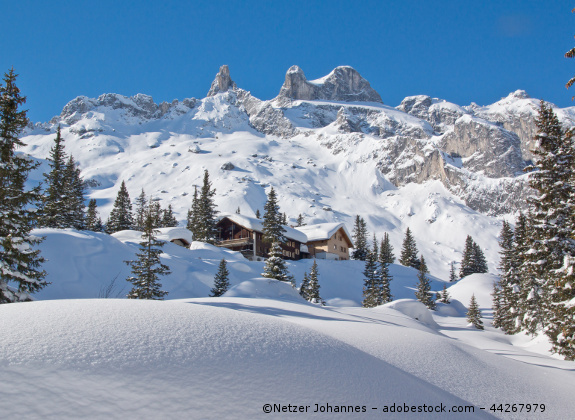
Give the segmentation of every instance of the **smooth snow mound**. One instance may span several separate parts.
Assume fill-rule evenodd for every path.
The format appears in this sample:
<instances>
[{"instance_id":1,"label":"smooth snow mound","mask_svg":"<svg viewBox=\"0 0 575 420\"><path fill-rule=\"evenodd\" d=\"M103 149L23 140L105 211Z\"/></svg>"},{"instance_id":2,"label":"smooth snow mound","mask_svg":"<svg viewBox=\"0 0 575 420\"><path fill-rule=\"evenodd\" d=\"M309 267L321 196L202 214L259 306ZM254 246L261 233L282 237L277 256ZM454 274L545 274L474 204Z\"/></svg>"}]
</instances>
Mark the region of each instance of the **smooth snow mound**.
<instances>
[{"instance_id":1,"label":"smooth snow mound","mask_svg":"<svg viewBox=\"0 0 575 420\"><path fill-rule=\"evenodd\" d=\"M0 373L0 394L10 398L0 398L0 411L8 418L179 418L253 419L263 416L263 404L307 404L358 405L378 406L385 400L418 404L466 404L463 400L356 348L328 335L245 306L239 310L229 307L234 304L217 298L192 301L75 300L38 302L4 305L0 309ZM276 413L265 418L284 418L285 413ZM309 306L289 304L292 311ZM466 418L488 418L483 412ZM332 414L318 413L320 418L333 418ZM424 418L443 418L438 413ZM315 413L307 413L303 418L313 418ZM364 418L381 418L371 413Z\"/></svg>"},{"instance_id":2,"label":"smooth snow mound","mask_svg":"<svg viewBox=\"0 0 575 420\"><path fill-rule=\"evenodd\" d=\"M305 302L296 289L289 283L271 279L263 278L257 278L245 281L244 281L228 290L223 296L228 297L255 298L259 298L272 299L284 301L292 301L300 303Z\"/></svg>"},{"instance_id":3,"label":"smooth snow mound","mask_svg":"<svg viewBox=\"0 0 575 420\"><path fill-rule=\"evenodd\" d=\"M406 315L432 328L436 329L440 328L434 320L432 315L429 309L422 303L416 300L408 299L400 299L384 305L387 308L393 309Z\"/></svg>"}]
</instances>

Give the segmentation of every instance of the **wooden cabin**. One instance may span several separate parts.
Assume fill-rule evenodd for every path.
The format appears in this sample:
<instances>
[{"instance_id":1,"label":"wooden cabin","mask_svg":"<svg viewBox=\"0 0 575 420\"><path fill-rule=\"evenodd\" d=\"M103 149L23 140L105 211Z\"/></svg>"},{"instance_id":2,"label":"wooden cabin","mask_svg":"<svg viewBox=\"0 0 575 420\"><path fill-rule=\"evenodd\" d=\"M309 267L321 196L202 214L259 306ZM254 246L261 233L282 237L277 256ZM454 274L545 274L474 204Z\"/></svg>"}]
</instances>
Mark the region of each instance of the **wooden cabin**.
<instances>
[{"instance_id":1,"label":"wooden cabin","mask_svg":"<svg viewBox=\"0 0 575 420\"><path fill-rule=\"evenodd\" d=\"M268 257L272 244L263 240L263 220L249 217L238 214L233 214L221 217L217 224L218 234L216 245L222 247L241 252L245 257L251 260L260 260ZM284 225L287 241L282 246L283 255L285 260L298 260L307 256L302 251L302 247L307 240L306 235L299 231Z\"/></svg>"},{"instance_id":2,"label":"wooden cabin","mask_svg":"<svg viewBox=\"0 0 575 420\"><path fill-rule=\"evenodd\" d=\"M343 223L321 223L323 224L308 225L296 228L299 231L305 234L307 238L307 247L310 257L319 259L342 260L350 260L349 249L354 247L351 236Z\"/></svg>"}]
</instances>

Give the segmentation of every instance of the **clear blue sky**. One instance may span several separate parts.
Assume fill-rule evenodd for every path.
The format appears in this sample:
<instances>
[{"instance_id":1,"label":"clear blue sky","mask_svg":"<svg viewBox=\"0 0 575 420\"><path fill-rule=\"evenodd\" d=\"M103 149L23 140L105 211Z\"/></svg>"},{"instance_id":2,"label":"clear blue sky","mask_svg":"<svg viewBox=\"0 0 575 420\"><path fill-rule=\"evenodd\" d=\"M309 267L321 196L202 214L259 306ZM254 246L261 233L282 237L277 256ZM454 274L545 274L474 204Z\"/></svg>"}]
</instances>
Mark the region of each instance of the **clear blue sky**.
<instances>
[{"instance_id":1,"label":"clear blue sky","mask_svg":"<svg viewBox=\"0 0 575 420\"><path fill-rule=\"evenodd\" d=\"M379 93L386 104L396 106L406 95L425 94L465 105L473 101L481 105L492 103L516 89L524 89L532 96L553 102L562 107L575 105L571 100L575 89L566 90L564 85L575 73L575 59L564 59L563 54L575 45L575 14L570 13L575 2L564 0L486 0L478 1L456 0L351 1L335 0L202 1L42 0L2 0L0 4L0 71L4 74L12 65L19 75L19 86L28 99L26 106L33 121L46 121L58 114L67 102L80 95L93 97L112 92L129 96L138 93L150 94L156 102L205 96L220 65L229 64L232 80L262 100L276 97L290 65L299 64L309 80L322 77L338 65L350 65L357 69Z\"/></svg>"}]
</instances>

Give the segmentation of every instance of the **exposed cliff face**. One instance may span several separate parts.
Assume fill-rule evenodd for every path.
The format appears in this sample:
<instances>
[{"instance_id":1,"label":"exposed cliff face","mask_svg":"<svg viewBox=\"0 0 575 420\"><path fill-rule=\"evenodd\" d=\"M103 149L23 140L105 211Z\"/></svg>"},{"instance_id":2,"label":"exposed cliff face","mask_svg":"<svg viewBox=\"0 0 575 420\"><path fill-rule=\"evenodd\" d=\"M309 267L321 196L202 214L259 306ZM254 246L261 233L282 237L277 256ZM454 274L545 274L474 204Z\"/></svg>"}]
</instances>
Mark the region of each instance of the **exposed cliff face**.
<instances>
[{"instance_id":1,"label":"exposed cliff face","mask_svg":"<svg viewBox=\"0 0 575 420\"><path fill-rule=\"evenodd\" d=\"M354 68L347 66L342 66L335 69L328 75L320 79L312 81L307 80L302 70L297 66L293 66L286 72L285 81L276 100L280 106L288 104L290 100L318 100L351 102L355 101L368 102L382 102L380 96L360 74Z\"/></svg>"},{"instance_id":2,"label":"exposed cliff face","mask_svg":"<svg viewBox=\"0 0 575 420\"><path fill-rule=\"evenodd\" d=\"M194 138L217 138L219 134L248 131L257 136L270 136L271 140L314 142L327 149L334 155L342 155L352 164L372 163L395 187L437 179L473 209L490 214L508 213L522 208L530 192L523 170L531 156L539 101L531 98L523 91L517 91L491 105L485 106L472 105L464 107L424 95L407 97L396 109L382 104L380 97L352 67L339 67L321 79L309 82L300 68L295 65L289 69L279 95L274 100L262 101L236 85L231 78L229 68L225 65L220 68L206 98L155 104L150 96L140 94L130 97L108 93L97 98L78 97L65 106L60 116L53 119L50 124L36 125L37 129L53 131L58 124L68 127L68 131L82 139L105 139L102 144L115 144L117 136L132 137L136 126L146 138L156 138L156 132L174 132ZM554 109L565 127L575 126L575 108ZM150 147L156 147L160 140L146 140Z\"/></svg>"},{"instance_id":3,"label":"exposed cliff face","mask_svg":"<svg viewBox=\"0 0 575 420\"><path fill-rule=\"evenodd\" d=\"M226 92L231 89L237 89L235 82L231 79L229 69L227 65L222 65L219 70L215 78L207 95L208 97L216 95L218 93Z\"/></svg>"}]
</instances>

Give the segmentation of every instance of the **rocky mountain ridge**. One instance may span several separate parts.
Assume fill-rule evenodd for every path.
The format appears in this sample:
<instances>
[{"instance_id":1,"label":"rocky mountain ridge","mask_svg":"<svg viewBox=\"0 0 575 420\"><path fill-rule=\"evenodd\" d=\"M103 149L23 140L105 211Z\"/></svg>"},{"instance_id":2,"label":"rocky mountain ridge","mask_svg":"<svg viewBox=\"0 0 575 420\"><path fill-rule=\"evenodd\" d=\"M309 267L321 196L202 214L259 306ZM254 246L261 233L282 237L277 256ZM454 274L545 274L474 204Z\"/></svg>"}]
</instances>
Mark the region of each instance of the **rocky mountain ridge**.
<instances>
[{"instance_id":1,"label":"rocky mountain ridge","mask_svg":"<svg viewBox=\"0 0 575 420\"><path fill-rule=\"evenodd\" d=\"M475 210L492 215L512 213L521 209L529 192L523 170L530 161L539 101L531 98L523 91L516 91L494 104L482 107L475 104L461 106L424 95L407 97L395 108L384 105L379 94L351 67L338 67L321 79L308 81L299 66L293 66L287 71L284 83L277 97L271 100L260 100L236 85L231 78L228 66L223 65L215 78L206 98L177 100L155 104L150 96L139 94L129 98L115 94L106 94L96 98L78 97L65 106L60 116L53 118L49 124L38 124L28 129L29 134L47 130L53 132L58 124L66 127L82 141L111 132L117 136L136 127L142 132L165 131L169 125L177 133L198 137L214 137L223 132L249 131L258 136L268 136L279 141L301 138L314 141L335 155L343 155L353 164L360 165L368 161L374 162L379 171L396 187L439 179L446 188ZM563 124L570 127L575 125L575 108L555 109Z\"/></svg>"}]
</instances>

